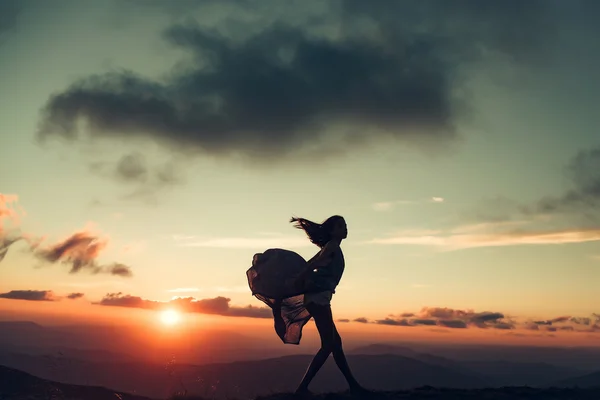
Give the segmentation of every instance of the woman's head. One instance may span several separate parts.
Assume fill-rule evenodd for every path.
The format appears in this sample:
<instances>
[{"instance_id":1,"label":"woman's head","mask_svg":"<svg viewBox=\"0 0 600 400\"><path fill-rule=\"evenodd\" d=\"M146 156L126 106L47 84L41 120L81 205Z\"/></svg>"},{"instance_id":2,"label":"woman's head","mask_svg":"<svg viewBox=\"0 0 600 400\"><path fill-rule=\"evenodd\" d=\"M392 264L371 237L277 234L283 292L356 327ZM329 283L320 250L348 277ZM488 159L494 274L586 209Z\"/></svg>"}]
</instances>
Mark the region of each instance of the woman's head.
<instances>
[{"instance_id":1,"label":"woman's head","mask_svg":"<svg viewBox=\"0 0 600 400\"><path fill-rule=\"evenodd\" d=\"M347 226L344 218L338 215L335 215L328 218L320 224L303 218L297 218L295 217L291 218L290 222L294 223L296 228L304 230L311 242L322 248L325 244L331 240L344 240L347 236Z\"/></svg>"}]
</instances>

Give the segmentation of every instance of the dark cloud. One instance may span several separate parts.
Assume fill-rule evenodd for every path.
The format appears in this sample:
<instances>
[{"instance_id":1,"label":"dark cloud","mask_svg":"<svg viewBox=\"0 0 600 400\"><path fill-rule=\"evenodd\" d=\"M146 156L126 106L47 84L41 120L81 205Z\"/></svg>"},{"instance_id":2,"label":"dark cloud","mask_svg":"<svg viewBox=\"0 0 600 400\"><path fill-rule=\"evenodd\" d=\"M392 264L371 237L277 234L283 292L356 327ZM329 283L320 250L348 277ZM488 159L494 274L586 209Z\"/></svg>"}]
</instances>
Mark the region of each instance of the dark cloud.
<instances>
[{"instance_id":1,"label":"dark cloud","mask_svg":"<svg viewBox=\"0 0 600 400\"><path fill-rule=\"evenodd\" d=\"M8 253L8 250L12 244L20 240L21 239L20 237L14 238L2 237L2 233L0 230L0 263Z\"/></svg>"},{"instance_id":2,"label":"dark cloud","mask_svg":"<svg viewBox=\"0 0 600 400\"><path fill-rule=\"evenodd\" d=\"M525 330L526 329L531 330L539 330L539 324L538 324L534 322L529 322L524 325Z\"/></svg>"},{"instance_id":3,"label":"dark cloud","mask_svg":"<svg viewBox=\"0 0 600 400\"><path fill-rule=\"evenodd\" d=\"M55 301L56 299L52 290L13 290L8 292L0 294L0 298L9 299L19 300L36 301Z\"/></svg>"},{"instance_id":4,"label":"dark cloud","mask_svg":"<svg viewBox=\"0 0 600 400\"><path fill-rule=\"evenodd\" d=\"M496 321L496 320L504 318L504 316L502 313L494 312L482 312L484 313L479 313L469 317L472 322L481 322Z\"/></svg>"},{"instance_id":5,"label":"dark cloud","mask_svg":"<svg viewBox=\"0 0 600 400\"><path fill-rule=\"evenodd\" d=\"M492 327L496 329L507 330L514 329L515 327L515 325L513 323L509 322L497 322L493 324Z\"/></svg>"},{"instance_id":6,"label":"dark cloud","mask_svg":"<svg viewBox=\"0 0 600 400\"><path fill-rule=\"evenodd\" d=\"M440 139L454 136L449 99L445 99L448 83L441 82L426 69L407 69L401 74L408 57L425 58L422 62L429 63L428 54L419 54L420 48L406 49L408 54L388 55L369 43L335 42L313 39L297 29L281 26L273 27L242 44L231 43L228 39L192 26L175 26L165 35L173 44L189 51L197 57L198 67L168 82L151 82L133 73L96 76L77 82L64 92L52 96L45 107L41 130L42 135L57 133L68 139L77 139L76 120L85 116L94 136L149 137L180 151L200 151L222 156L236 154L262 161L284 160L308 143L321 141L327 127L340 123L349 124L366 132L367 127L383 129L392 136L407 137L416 130ZM281 59L278 55L286 51L294 54L289 61ZM368 139L360 133L360 139Z\"/></svg>"},{"instance_id":7,"label":"dark cloud","mask_svg":"<svg viewBox=\"0 0 600 400\"><path fill-rule=\"evenodd\" d=\"M407 312L400 314L400 319L392 316L385 319L375 321L379 324L402 326L417 326L421 325L430 326L439 326L447 328L467 328L471 326L482 328L513 329L515 324L512 321L506 320L504 314L497 312L475 312L471 310L461 310L443 307L425 307L418 313Z\"/></svg>"},{"instance_id":8,"label":"dark cloud","mask_svg":"<svg viewBox=\"0 0 600 400\"><path fill-rule=\"evenodd\" d=\"M506 0L500 3L490 2L483 3L476 0L457 0L450 3L440 0L427 0L416 2L405 0L391 2L384 0L377 0L366 2L359 0L345 0L342 4L348 24L347 31L354 30L359 34L365 34L359 30L361 21L368 22L376 21L378 26L370 28L382 37L393 38L395 43L404 36L419 30L432 38L442 48L437 51L447 51L452 53L458 63L482 57L482 50L499 53L518 62L537 62L548 46L547 42L557 33L558 11L551 3L540 0Z\"/></svg>"},{"instance_id":9,"label":"dark cloud","mask_svg":"<svg viewBox=\"0 0 600 400\"><path fill-rule=\"evenodd\" d=\"M146 182L148 178L148 169L144 155L138 152L136 152L123 156L116 165L116 176L126 181Z\"/></svg>"},{"instance_id":10,"label":"dark cloud","mask_svg":"<svg viewBox=\"0 0 600 400\"><path fill-rule=\"evenodd\" d=\"M338 319L337 322L344 323L349 323L350 321L350 319L342 318L343 319Z\"/></svg>"},{"instance_id":11,"label":"dark cloud","mask_svg":"<svg viewBox=\"0 0 600 400\"><path fill-rule=\"evenodd\" d=\"M437 325L437 320L433 319L416 318L411 320L410 323L414 325L423 325L430 326Z\"/></svg>"},{"instance_id":12,"label":"dark cloud","mask_svg":"<svg viewBox=\"0 0 600 400\"><path fill-rule=\"evenodd\" d=\"M437 323L440 327L441 326L449 328L467 328L467 324L465 321L461 320L438 320Z\"/></svg>"},{"instance_id":13,"label":"dark cloud","mask_svg":"<svg viewBox=\"0 0 600 400\"><path fill-rule=\"evenodd\" d=\"M505 318L504 314L497 312L481 312L477 313L471 310L461 310L449 308L435 307L424 307L419 314L419 317L427 319L428 318L437 319L440 323L442 320L446 321L460 321L464 322L465 326L472 325L481 328L486 328L493 327L501 329L512 325L509 321L501 321ZM457 322L451 322L454 324L459 325Z\"/></svg>"},{"instance_id":14,"label":"dark cloud","mask_svg":"<svg viewBox=\"0 0 600 400\"><path fill-rule=\"evenodd\" d=\"M263 163L287 160L296 155L322 155L313 149L317 144L329 154L339 154L381 139L397 139L407 143L443 144L456 137L456 121L468 107L464 97L457 95L469 66L485 61L498 64L500 59L527 64L536 61L554 31L553 7L549 2L511 0L502 4L467 1L382 2L345 1L320 22L329 25L293 24L282 20L256 27L240 39L193 23L175 25L165 31L163 38L174 47L186 51L192 58L191 62L181 64L162 79L152 80L130 71L112 72L82 78L49 98L43 109L39 132L41 138L56 134L73 141L80 137L78 122L82 117L87 123L87 132L95 138L149 139L186 154L209 153L216 156L239 156ZM338 27L336 36L331 34L331 26Z\"/></svg>"},{"instance_id":15,"label":"dark cloud","mask_svg":"<svg viewBox=\"0 0 600 400\"><path fill-rule=\"evenodd\" d=\"M562 316L547 320L533 320L518 322L502 313L498 312L477 312L470 310L463 310L444 307L423 307L419 313L406 312L397 317L391 315L383 319L375 320L374 323L382 325L414 327L419 326L437 326L443 328L445 333L448 329L462 329L473 327L484 329L512 330L521 329L536 331L553 332L563 331L588 332L592 333L600 332L600 314L593 314L589 317L580 317Z\"/></svg>"},{"instance_id":16,"label":"dark cloud","mask_svg":"<svg viewBox=\"0 0 600 400\"><path fill-rule=\"evenodd\" d=\"M544 330L549 332L564 331L587 332L595 332L596 323L600 323L600 315L592 313L590 317L562 316L547 320L537 320L529 321L524 324L524 328L530 330Z\"/></svg>"},{"instance_id":17,"label":"dark cloud","mask_svg":"<svg viewBox=\"0 0 600 400\"><path fill-rule=\"evenodd\" d=\"M568 326L561 326L557 328L560 330L569 331L573 331L576 329L572 326L566 325Z\"/></svg>"},{"instance_id":18,"label":"dark cloud","mask_svg":"<svg viewBox=\"0 0 600 400\"><path fill-rule=\"evenodd\" d=\"M598 223L600 205L600 147L580 151L566 164L565 169L567 179L571 187L559 195L547 195L533 202L526 204L502 197L486 200L484 205L485 211L481 211L466 213L463 219L467 220L472 218L479 221L502 222L519 217L529 217L537 215L560 214L583 217L586 222Z\"/></svg>"},{"instance_id":19,"label":"dark cloud","mask_svg":"<svg viewBox=\"0 0 600 400\"><path fill-rule=\"evenodd\" d=\"M89 166L91 172L97 175L108 179L112 179L126 186L130 190L121 198L128 200L142 200L148 203L156 203L158 198L162 196L165 190L184 183L185 180L181 166L174 161L170 161L160 164L156 164L150 163L145 155L137 151L135 151L124 155L115 162L109 162L105 161L97 162L92 162Z\"/></svg>"},{"instance_id":20,"label":"dark cloud","mask_svg":"<svg viewBox=\"0 0 600 400\"><path fill-rule=\"evenodd\" d=\"M71 293L66 296L69 299L74 300L82 298L85 296L84 293L77 292L75 293Z\"/></svg>"},{"instance_id":21,"label":"dark cloud","mask_svg":"<svg viewBox=\"0 0 600 400\"><path fill-rule=\"evenodd\" d=\"M586 215L591 216L596 216L600 205L600 147L581 151L569 162L567 168L568 175L572 183L572 188L562 195L553 197L549 196L542 199L533 207L525 207L525 211L544 213L567 212L582 212Z\"/></svg>"},{"instance_id":22,"label":"dark cloud","mask_svg":"<svg viewBox=\"0 0 600 400\"><path fill-rule=\"evenodd\" d=\"M386 325L399 326L413 326L405 319L397 319L389 318L389 317L384 319L375 321L376 324Z\"/></svg>"},{"instance_id":23,"label":"dark cloud","mask_svg":"<svg viewBox=\"0 0 600 400\"><path fill-rule=\"evenodd\" d=\"M133 276L130 266L118 263L103 265L97 263L97 259L101 252L107 245L107 241L87 232L84 231L73 234L65 240L43 249L35 248L34 253L38 258L47 262L54 263L60 262L71 266L70 273L75 274L83 270L87 270L94 274L103 273L127 277Z\"/></svg>"},{"instance_id":24,"label":"dark cloud","mask_svg":"<svg viewBox=\"0 0 600 400\"><path fill-rule=\"evenodd\" d=\"M113 275L125 277L129 277L134 276L130 266L120 263L112 263L112 264L101 266L97 266L93 273L99 273L97 272L105 273Z\"/></svg>"},{"instance_id":25,"label":"dark cloud","mask_svg":"<svg viewBox=\"0 0 600 400\"><path fill-rule=\"evenodd\" d=\"M555 323L559 323L566 322L572 319L571 317L567 316L562 316L553 319L547 320L543 320L533 321L534 324L541 325L551 325Z\"/></svg>"},{"instance_id":26,"label":"dark cloud","mask_svg":"<svg viewBox=\"0 0 600 400\"><path fill-rule=\"evenodd\" d=\"M445 318L443 319L458 318L462 318L467 317L470 313L466 311L451 309L452 308L430 307L424 307L419 314L422 317Z\"/></svg>"},{"instance_id":27,"label":"dark cloud","mask_svg":"<svg viewBox=\"0 0 600 400\"><path fill-rule=\"evenodd\" d=\"M143 186L153 186L158 189L164 186L179 184L183 181L179 168L174 162L168 162L158 166L151 166L145 155L140 152L135 151L124 155L113 164L106 162L95 162L90 165L90 171L106 177L112 177L121 182L129 184L137 184Z\"/></svg>"},{"instance_id":28,"label":"dark cloud","mask_svg":"<svg viewBox=\"0 0 600 400\"><path fill-rule=\"evenodd\" d=\"M192 297L180 297L167 302L149 300L136 296L124 295L120 292L118 293L109 293L99 302L94 304L106 306L128 307L155 310L159 310L169 308L175 308L183 312L207 314L212 314L235 317L266 318L272 318L272 312L271 308L251 306L242 307L230 306L230 299L221 296L209 299L196 299Z\"/></svg>"},{"instance_id":29,"label":"dark cloud","mask_svg":"<svg viewBox=\"0 0 600 400\"><path fill-rule=\"evenodd\" d=\"M580 325L584 325L588 326L592 324L592 318L586 317L572 317L569 322L573 322L575 324Z\"/></svg>"},{"instance_id":30,"label":"dark cloud","mask_svg":"<svg viewBox=\"0 0 600 400\"><path fill-rule=\"evenodd\" d=\"M363 317L358 317L360 318L357 318L353 320L354 322L363 323L367 323L369 322L367 318Z\"/></svg>"}]
</instances>

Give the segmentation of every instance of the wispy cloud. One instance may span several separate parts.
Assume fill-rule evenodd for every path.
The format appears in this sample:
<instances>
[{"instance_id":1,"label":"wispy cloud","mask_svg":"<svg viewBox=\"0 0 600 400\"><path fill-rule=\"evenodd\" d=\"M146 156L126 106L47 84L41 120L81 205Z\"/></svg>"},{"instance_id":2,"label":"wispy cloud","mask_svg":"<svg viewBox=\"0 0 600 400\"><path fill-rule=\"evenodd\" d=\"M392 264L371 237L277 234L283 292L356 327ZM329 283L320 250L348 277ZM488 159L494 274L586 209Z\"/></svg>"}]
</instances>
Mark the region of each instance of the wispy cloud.
<instances>
[{"instance_id":1,"label":"wispy cloud","mask_svg":"<svg viewBox=\"0 0 600 400\"><path fill-rule=\"evenodd\" d=\"M94 274L105 273L125 277L132 277L132 271L129 266L121 263L99 264L97 259L108 244L108 238L103 238L93 233L87 228L76 232L62 240L49 245L44 244L45 238L37 238L32 235L19 233L10 236L4 231L3 222L8 219L18 222L19 214L15 209L15 204L19 198L15 195L0 194L0 262L5 257L10 246L20 240L25 240L28 245L28 250L37 258L45 262L53 264L60 263L70 265L70 273L74 274L86 270ZM22 211L21 207L17 207L18 211Z\"/></svg>"},{"instance_id":2,"label":"wispy cloud","mask_svg":"<svg viewBox=\"0 0 600 400\"><path fill-rule=\"evenodd\" d=\"M0 293L0 298L14 300L37 301L59 301L65 299L72 300L76 300L85 297L85 294L80 292L75 292L64 295L60 295L56 294L53 290L12 290L5 293Z\"/></svg>"},{"instance_id":3,"label":"wispy cloud","mask_svg":"<svg viewBox=\"0 0 600 400\"><path fill-rule=\"evenodd\" d=\"M489 223L455 228L447 231L427 231L420 234L416 231L402 231L388 237L372 239L364 243L370 244L389 245L414 245L433 246L445 250L455 250L468 248L502 246L564 244L600 241L600 229L588 228L577 229L577 228L557 230L509 229L498 229L518 222L494 224Z\"/></svg>"},{"instance_id":4,"label":"wispy cloud","mask_svg":"<svg viewBox=\"0 0 600 400\"><path fill-rule=\"evenodd\" d=\"M413 201L403 200L400 200L396 201L387 201L377 202L372 204L372 208L376 211L389 211L396 207L398 205L404 205L415 204L417 203Z\"/></svg>"},{"instance_id":5,"label":"wispy cloud","mask_svg":"<svg viewBox=\"0 0 600 400\"><path fill-rule=\"evenodd\" d=\"M420 200L405 200L387 201L377 202L372 204L372 208L376 211L383 212L392 210L398 206L407 205L412 205L428 203L442 203L446 200L442 197L435 197L435 196L428 199Z\"/></svg>"},{"instance_id":6,"label":"wispy cloud","mask_svg":"<svg viewBox=\"0 0 600 400\"><path fill-rule=\"evenodd\" d=\"M201 247L224 248L255 249L276 248L293 248L310 247L315 246L303 237L281 237L227 237L213 238L189 237L182 239L181 237L175 238L177 245L183 247Z\"/></svg>"},{"instance_id":7,"label":"wispy cloud","mask_svg":"<svg viewBox=\"0 0 600 400\"><path fill-rule=\"evenodd\" d=\"M0 193L0 231L2 228L2 224L4 220L11 219L13 220L18 219L19 215L18 211L16 209L16 204L18 200L18 196L14 194L4 194Z\"/></svg>"},{"instance_id":8,"label":"wispy cloud","mask_svg":"<svg viewBox=\"0 0 600 400\"><path fill-rule=\"evenodd\" d=\"M39 258L50 263L55 263L60 262L71 266L70 273L74 274L84 269L91 271L93 274L106 273L119 276L128 277L132 276L132 272L130 267L124 264L118 263L103 265L97 263L97 259L108 243L108 239L101 238L87 231L81 231L73 234L62 241L44 248L38 248L34 249L34 254Z\"/></svg>"},{"instance_id":9,"label":"wispy cloud","mask_svg":"<svg viewBox=\"0 0 600 400\"><path fill-rule=\"evenodd\" d=\"M3 260L12 244L22 239L22 235L8 232L5 227L5 222L12 222L13 228L20 223L20 215L25 213L17 204L18 200L18 196L13 194L4 194L0 193L0 261Z\"/></svg>"}]
</instances>

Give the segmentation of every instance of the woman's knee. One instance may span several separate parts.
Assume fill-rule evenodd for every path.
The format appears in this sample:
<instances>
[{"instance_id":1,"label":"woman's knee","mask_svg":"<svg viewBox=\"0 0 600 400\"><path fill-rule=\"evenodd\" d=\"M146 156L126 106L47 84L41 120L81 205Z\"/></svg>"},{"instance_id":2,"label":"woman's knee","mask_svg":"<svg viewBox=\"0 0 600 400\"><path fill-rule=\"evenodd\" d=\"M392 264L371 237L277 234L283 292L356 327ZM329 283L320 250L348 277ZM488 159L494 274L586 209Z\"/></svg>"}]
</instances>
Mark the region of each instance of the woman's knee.
<instances>
[{"instance_id":1,"label":"woman's knee","mask_svg":"<svg viewBox=\"0 0 600 400\"><path fill-rule=\"evenodd\" d=\"M335 338L334 339L334 347L338 348L342 348L342 340L339 334L336 334Z\"/></svg>"},{"instance_id":2,"label":"woman's knee","mask_svg":"<svg viewBox=\"0 0 600 400\"><path fill-rule=\"evenodd\" d=\"M323 342L322 340L320 351L328 354L332 353L335 349L335 346L333 342Z\"/></svg>"},{"instance_id":3,"label":"woman's knee","mask_svg":"<svg viewBox=\"0 0 600 400\"><path fill-rule=\"evenodd\" d=\"M342 343L341 338L337 337L339 338L334 338L333 340L323 341L321 343L321 349L325 351L332 352L342 349Z\"/></svg>"}]
</instances>

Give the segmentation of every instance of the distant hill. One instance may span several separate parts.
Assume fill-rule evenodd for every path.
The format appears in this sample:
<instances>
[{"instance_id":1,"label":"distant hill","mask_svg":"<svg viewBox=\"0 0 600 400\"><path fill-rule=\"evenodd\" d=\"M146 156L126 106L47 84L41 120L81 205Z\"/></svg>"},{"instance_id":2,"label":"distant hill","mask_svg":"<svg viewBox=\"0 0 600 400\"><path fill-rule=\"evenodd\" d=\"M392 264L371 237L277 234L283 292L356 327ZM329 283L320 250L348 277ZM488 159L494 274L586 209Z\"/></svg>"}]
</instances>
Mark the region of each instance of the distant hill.
<instances>
[{"instance_id":1,"label":"distant hill","mask_svg":"<svg viewBox=\"0 0 600 400\"><path fill-rule=\"evenodd\" d=\"M600 371L592 373L559 381L551 386L564 387L569 387L592 388L600 388Z\"/></svg>"},{"instance_id":2,"label":"distant hill","mask_svg":"<svg viewBox=\"0 0 600 400\"><path fill-rule=\"evenodd\" d=\"M571 368L557 366L546 363L538 362L513 362L498 360L500 361L476 361L464 362L463 365L472 370L477 371L489 377L495 382L494 386L526 386L541 387L548 386L548 384L560 380L581 375L582 371Z\"/></svg>"},{"instance_id":3,"label":"distant hill","mask_svg":"<svg viewBox=\"0 0 600 400\"><path fill-rule=\"evenodd\" d=\"M363 400L393 400L397 399L410 400L486 400L598 400L600 395L600 390L588 389L537 389L526 387L508 387L492 389L448 389L429 387L423 387L407 391L384 392L376 393L372 396L366 397L362 397ZM327 400L346 400L354 398L345 393L335 394L327 394L313 397L316 399ZM280 394L254 399L257 400L294 400L294 396L289 394ZM194 400L191 398L176 398L172 400Z\"/></svg>"},{"instance_id":4,"label":"distant hill","mask_svg":"<svg viewBox=\"0 0 600 400\"><path fill-rule=\"evenodd\" d=\"M131 363L103 363L69 359L14 354L0 358L0 363L49 379L66 383L111 387L126 392L131 392L150 397L161 397L173 392L186 390L191 393L220 398L238 397L242 393L249 396L264 395L275 392L288 392L293 390L301 379L312 357L308 355L288 356L257 361L250 361L204 365ZM393 390L406 389L425 385L462 388L486 387L486 382L473 375L406 357L394 355L349 355L348 359L356 375L365 386L382 390ZM347 386L331 357L313 382L312 389L317 392L343 391Z\"/></svg>"},{"instance_id":5,"label":"distant hill","mask_svg":"<svg viewBox=\"0 0 600 400\"><path fill-rule=\"evenodd\" d=\"M600 389L534 389L526 387L508 387L493 389L466 389L436 388L427 386L410 390L396 391L378 391L367 397L361 397L365 400L386 399L392 399L465 400L487 399L492 400L569 400L573 399L582 400L596 400L600 398ZM102 387L94 386L68 385L39 378L15 369L0 366L0 400L46 400L50 399L75 400L154 400L150 398L117 391ZM315 399L342 400L353 398L345 392L340 392L314 396ZM295 400L292 394L274 394L257 398L254 400ZM212 396L199 397L175 394L163 398L170 400L202 400L212 398ZM239 396L239 400L248 396ZM232 396L231 400L237 399Z\"/></svg>"},{"instance_id":6,"label":"distant hill","mask_svg":"<svg viewBox=\"0 0 600 400\"><path fill-rule=\"evenodd\" d=\"M578 369L558 366L542 362L519 362L499 360L469 361L470 360L458 361L435 355L419 352L407 347L384 344L374 344L366 346L352 349L351 354L395 354L402 355L435 365L441 366L475 376L488 387L515 386L546 386L551 383L568 378L580 376L585 372Z\"/></svg>"},{"instance_id":7,"label":"distant hill","mask_svg":"<svg viewBox=\"0 0 600 400\"><path fill-rule=\"evenodd\" d=\"M5 400L45 400L50 399L73 400L113 400L117 399L124 400L151 400L148 398L115 391L102 387L98 387L62 384L39 378L18 370L2 366L0 366L0 399Z\"/></svg>"}]
</instances>

